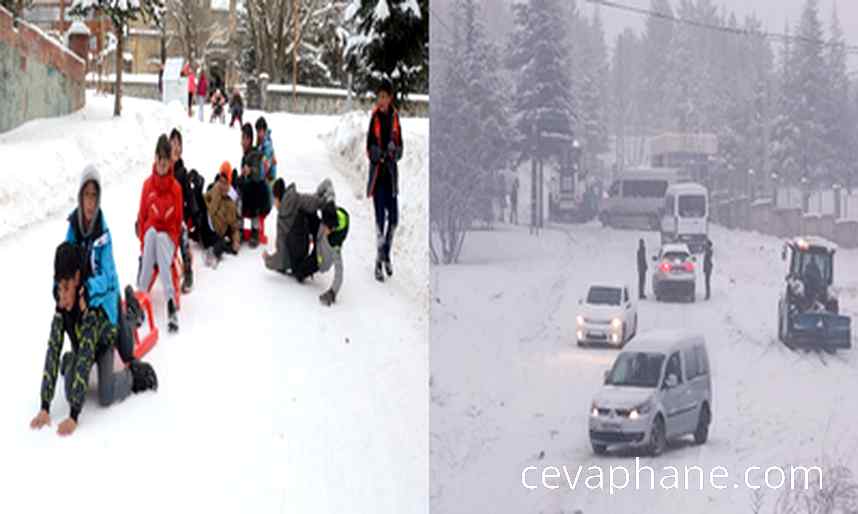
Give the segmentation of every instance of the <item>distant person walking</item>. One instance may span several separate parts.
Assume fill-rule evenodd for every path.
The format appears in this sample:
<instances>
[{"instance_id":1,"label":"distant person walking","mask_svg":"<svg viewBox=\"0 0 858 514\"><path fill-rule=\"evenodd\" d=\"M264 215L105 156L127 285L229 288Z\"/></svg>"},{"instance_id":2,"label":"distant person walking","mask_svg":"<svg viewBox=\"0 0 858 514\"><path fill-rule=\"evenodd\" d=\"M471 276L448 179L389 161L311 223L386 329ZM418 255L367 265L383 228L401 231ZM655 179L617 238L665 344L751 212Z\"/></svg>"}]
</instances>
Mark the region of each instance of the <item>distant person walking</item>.
<instances>
[{"instance_id":1,"label":"distant person walking","mask_svg":"<svg viewBox=\"0 0 858 514\"><path fill-rule=\"evenodd\" d=\"M639 246L637 252L637 263L639 299L646 299L645 291L646 275L648 268L646 257L646 250L643 238L639 239Z\"/></svg>"},{"instance_id":2,"label":"distant person walking","mask_svg":"<svg viewBox=\"0 0 858 514\"><path fill-rule=\"evenodd\" d=\"M512 186L510 193L510 223L518 225L518 196L519 182L518 177L515 177Z\"/></svg>"},{"instance_id":3,"label":"distant person walking","mask_svg":"<svg viewBox=\"0 0 858 514\"><path fill-rule=\"evenodd\" d=\"M208 86L208 81L204 70L201 66L197 82L196 97L197 95L198 117L200 122L204 122L204 106L207 100Z\"/></svg>"},{"instance_id":4,"label":"distant person walking","mask_svg":"<svg viewBox=\"0 0 858 514\"><path fill-rule=\"evenodd\" d=\"M712 241L707 239L704 254L704 261L703 265L705 278L705 288L706 290L705 299L708 300L710 299L710 281L713 265L712 261L713 249Z\"/></svg>"},{"instance_id":5,"label":"distant person walking","mask_svg":"<svg viewBox=\"0 0 858 514\"><path fill-rule=\"evenodd\" d=\"M187 77L188 83L188 114L189 118L192 117L192 112L194 96L196 91L196 76L193 69L192 65L190 63L186 63L184 67L181 75Z\"/></svg>"}]
</instances>

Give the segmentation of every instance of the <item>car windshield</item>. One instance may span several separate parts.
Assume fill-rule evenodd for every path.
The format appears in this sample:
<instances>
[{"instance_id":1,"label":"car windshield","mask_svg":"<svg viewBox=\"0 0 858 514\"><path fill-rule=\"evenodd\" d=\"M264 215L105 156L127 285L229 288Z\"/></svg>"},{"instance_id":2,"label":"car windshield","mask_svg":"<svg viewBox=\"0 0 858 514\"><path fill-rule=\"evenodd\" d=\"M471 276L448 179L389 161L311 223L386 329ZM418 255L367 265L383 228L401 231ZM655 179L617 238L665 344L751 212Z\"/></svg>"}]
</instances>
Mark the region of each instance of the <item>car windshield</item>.
<instances>
[{"instance_id":1,"label":"car windshield","mask_svg":"<svg viewBox=\"0 0 858 514\"><path fill-rule=\"evenodd\" d=\"M706 212L706 200L704 196L700 195L684 195L679 197L678 207L679 217L690 217L697 218L704 217Z\"/></svg>"},{"instance_id":2,"label":"car windshield","mask_svg":"<svg viewBox=\"0 0 858 514\"><path fill-rule=\"evenodd\" d=\"M830 279L831 267L831 257L827 252L817 251L807 251L799 254L799 264L802 276L807 276L812 265L816 266L824 283L828 283Z\"/></svg>"},{"instance_id":3,"label":"car windshield","mask_svg":"<svg viewBox=\"0 0 858 514\"><path fill-rule=\"evenodd\" d=\"M683 262L688 258L688 254L683 252L667 252L662 255L662 260L672 262L677 260Z\"/></svg>"},{"instance_id":4,"label":"car windshield","mask_svg":"<svg viewBox=\"0 0 858 514\"><path fill-rule=\"evenodd\" d=\"M617 358L605 382L608 385L655 388L658 384L665 355L660 353L628 352L622 352Z\"/></svg>"},{"instance_id":5,"label":"car windshield","mask_svg":"<svg viewBox=\"0 0 858 514\"><path fill-rule=\"evenodd\" d=\"M587 300L587 304L604 305L620 305L621 299L621 291L619 288L601 287L591 287L588 293Z\"/></svg>"}]
</instances>

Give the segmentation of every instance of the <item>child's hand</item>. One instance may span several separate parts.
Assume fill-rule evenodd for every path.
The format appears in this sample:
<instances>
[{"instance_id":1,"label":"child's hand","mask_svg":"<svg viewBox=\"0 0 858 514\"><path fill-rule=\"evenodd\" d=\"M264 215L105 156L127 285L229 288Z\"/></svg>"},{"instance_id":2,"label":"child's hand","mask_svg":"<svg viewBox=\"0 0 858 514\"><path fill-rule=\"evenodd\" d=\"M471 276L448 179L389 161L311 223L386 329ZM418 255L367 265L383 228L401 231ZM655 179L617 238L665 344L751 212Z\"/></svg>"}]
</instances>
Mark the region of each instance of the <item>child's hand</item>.
<instances>
[{"instance_id":1,"label":"child's hand","mask_svg":"<svg viewBox=\"0 0 858 514\"><path fill-rule=\"evenodd\" d=\"M77 426L77 422L71 418L66 418L59 426L57 432L61 436L67 436L72 434L75 430Z\"/></svg>"},{"instance_id":2,"label":"child's hand","mask_svg":"<svg viewBox=\"0 0 858 514\"><path fill-rule=\"evenodd\" d=\"M51 424L51 420L48 411L44 410L40 410L38 414L34 417L30 424L31 429L40 429L45 426Z\"/></svg>"},{"instance_id":3,"label":"child's hand","mask_svg":"<svg viewBox=\"0 0 858 514\"><path fill-rule=\"evenodd\" d=\"M266 250L264 250L262 254L263 260L266 261L270 258L270 255L268 251Z\"/></svg>"}]
</instances>

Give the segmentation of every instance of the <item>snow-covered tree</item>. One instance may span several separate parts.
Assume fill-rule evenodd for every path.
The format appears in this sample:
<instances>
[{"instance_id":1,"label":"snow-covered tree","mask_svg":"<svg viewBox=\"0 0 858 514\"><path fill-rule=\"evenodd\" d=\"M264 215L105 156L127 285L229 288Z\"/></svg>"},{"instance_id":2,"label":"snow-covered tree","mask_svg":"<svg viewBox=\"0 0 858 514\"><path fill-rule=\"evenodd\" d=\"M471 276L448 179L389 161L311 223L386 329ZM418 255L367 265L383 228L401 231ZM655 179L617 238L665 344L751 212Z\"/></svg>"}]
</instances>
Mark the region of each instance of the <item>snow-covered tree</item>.
<instances>
[{"instance_id":1,"label":"snow-covered tree","mask_svg":"<svg viewBox=\"0 0 858 514\"><path fill-rule=\"evenodd\" d=\"M182 48L185 59L190 60L204 61L211 47L217 42L226 40L228 35L226 27L220 27L210 9L210 0L166 0L166 8L167 17L175 30L174 37L178 39Z\"/></svg>"},{"instance_id":2,"label":"snow-covered tree","mask_svg":"<svg viewBox=\"0 0 858 514\"><path fill-rule=\"evenodd\" d=\"M825 83L827 91L824 110L824 139L828 147L828 154L825 159L825 166L828 181L844 184L854 169L855 163L851 159L853 140L852 134L856 125L850 98L850 85L847 73L847 52L843 33L835 6L831 19L829 45L826 47L824 56L827 72Z\"/></svg>"},{"instance_id":3,"label":"snow-covered tree","mask_svg":"<svg viewBox=\"0 0 858 514\"><path fill-rule=\"evenodd\" d=\"M599 11L596 9L591 23L579 15L573 17L574 22L580 29L573 31L572 49L575 74L573 74L574 94L577 98L578 111L577 113L579 132L577 136L582 144L584 166L586 170L596 169L597 155L607 150L608 136L607 121L608 55L604 31Z\"/></svg>"},{"instance_id":4,"label":"snow-covered tree","mask_svg":"<svg viewBox=\"0 0 858 514\"><path fill-rule=\"evenodd\" d=\"M103 14L111 21L115 35L117 39L116 55L116 72L114 116L119 116L121 112L122 78L125 35L130 21L140 19L148 19L160 24L163 18L164 5L163 0L74 0L69 13L73 15L81 15L85 16L91 13Z\"/></svg>"},{"instance_id":5,"label":"snow-covered tree","mask_svg":"<svg viewBox=\"0 0 858 514\"><path fill-rule=\"evenodd\" d=\"M398 97L407 98L408 93L428 93L429 71L429 0L353 0L347 9L347 19L355 23L358 29L350 39L347 48L349 69L354 73L356 91L373 91L385 76L392 81Z\"/></svg>"},{"instance_id":6,"label":"snow-covered tree","mask_svg":"<svg viewBox=\"0 0 858 514\"><path fill-rule=\"evenodd\" d=\"M492 203L500 170L506 166L509 154L506 87L499 73L500 61L497 50L486 36L477 0L458 0L452 14L455 21L445 23L453 32L433 43L433 57L439 62L433 75L433 118L430 127L430 170L432 185L430 192L431 249L433 262L446 264L456 262L468 231L476 219L491 221Z\"/></svg>"},{"instance_id":7,"label":"snow-covered tree","mask_svg":"<svg viewBox=\"0 0 858 514\"><path fill-rule=\"evenodd\" d=\"M562 0L532 0L527 4L515 4L516 28L511 40L507 54L507 66L516 71L515 101L513 107L514 124L517 130L519 161L532 157L533 148L530 142L534 128L544 120L556 120L572 133L577 129L577 114L579 110L572 80L570 43L567 37L570 10L575 8Z\"/></svg>"},{"instance_id":8,"label":"snow-covered tree","mask_svg":"<svg viewBox=\"0 0 858 514\"><path fill-rule=\"evenodd\" d=\"M667 129L670 113L668 103L669 56L672 47L675 27L674 22L661 18L648 16L642 38L642 47L643 59L642 64L640 108L643 112L643 118L649 120L656 131ZM673 16L673 11L670 0L652 0L650 9L666 16Z\"/></svg>"}]
</instances>

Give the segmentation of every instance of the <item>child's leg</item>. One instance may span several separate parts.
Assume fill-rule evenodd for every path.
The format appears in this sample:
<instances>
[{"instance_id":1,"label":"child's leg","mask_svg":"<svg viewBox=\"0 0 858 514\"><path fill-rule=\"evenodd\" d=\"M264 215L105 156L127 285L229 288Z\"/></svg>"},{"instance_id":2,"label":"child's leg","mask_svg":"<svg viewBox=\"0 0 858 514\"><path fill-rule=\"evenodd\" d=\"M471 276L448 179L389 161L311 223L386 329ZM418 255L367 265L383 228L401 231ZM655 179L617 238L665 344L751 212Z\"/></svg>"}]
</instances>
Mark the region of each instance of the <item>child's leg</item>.
<instances>
[{"instance_id":1,"label":"child's leg","mask_svg":"<svg viewBox=\"0 0 858 514\"><path fill-rule=\"evenodd\" d=\"M377 237L377 259L382 260L384 253L383 253L385 238L386 212L383 195L377 190L373 197Z\"/></svg>"},{"instance_id":2,"label":"child's leg","mask_svg":"<svg viewBox=\"0 0 858 514\"><path fill-rule=\"evenodd\" d=\"M331 288L337 295L341 286L343 278L343 265L340 250L339 248L333 248L330 244L327 237L323 235L320 227L317 237L317 250L319 269L320 272L328 272L333 266L336 270Z\"/></svg>"},{"instance_id":3,"label":"child's leg","mask_svg":"<svg viewBox=\"0 0 858 514\"><path fill-rule=\"evenodd\" d=\"M154 266L157 264L156 259L157 233L154 228L149 228L144 236L143 253L141 263L141 269L139 275L138 286L138 290L143 291L147 291L154 271ZM169 275L169 268L160 271Z\"/></svg>"},{"instance_id":4,"label":"child's leg","mask_svg":"<svg viewBox=\"0 0 858 514\"><path fill-rule=\"evenodd\" d=\"M98 394L99 404L103 407L109 406L113 403L118 402L126 398L131 392L133 381L131 370L125 367L114 373L114 358L113 345L106 344L102 346L97 362L98 372Z\"/></svg>"},{"instance_id":5,"label":"child's leg","mask_svg":"<svg viewBox=\"0 0 858 514\"><path fill-rule=\"evenodd\" d=\"M81 320L79 346L73 362L68 371L66 383L67 398L71 409L70 417L76 419L83 405L87 389L90 370L95 361L97 349L101 346L107 346L103 341L115 341L118 334L118 330L116 325L111 324L107 316L101 308L95 308L87 311Z\"/></svg>"},{"instance_id":6,"label":"child's leg","mask_svg":"<svg viewBox=\"0 0 858 514\"><path fill-rule=\"evenodd\" d=\"M384 240L384 256L386 261L389 261L390 257L390 252L392 247L395 231L398 225L399 218L398 201L397 196L392 196L388 198L387 205L388 222Z\"/></svg>"},{"instance_id":7,"label":"child's leg","mask_svg":"<svg viewBox=\"0 0 858 514\"><path fill-rule=\"evenodd\" d=\"M173 286L171 272L172 262L175 252L174 244L166 232L156 232L154 238L153 244L155 249L155 259L159 268L159 274L167 299L172 299L176 296Z\"/></svg>"}]
</instances>

